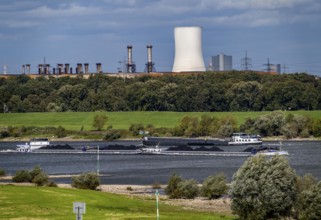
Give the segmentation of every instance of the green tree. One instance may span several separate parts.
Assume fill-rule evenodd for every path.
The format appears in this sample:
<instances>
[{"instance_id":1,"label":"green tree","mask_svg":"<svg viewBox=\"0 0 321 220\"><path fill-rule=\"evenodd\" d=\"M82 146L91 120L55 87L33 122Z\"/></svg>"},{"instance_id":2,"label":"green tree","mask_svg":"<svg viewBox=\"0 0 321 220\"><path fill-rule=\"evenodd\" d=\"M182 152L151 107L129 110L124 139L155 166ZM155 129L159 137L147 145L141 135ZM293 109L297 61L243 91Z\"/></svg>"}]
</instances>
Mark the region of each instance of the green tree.
<instances>
[{"instance_id":1,"label":"green tree","mask_svg":"<svg viewBox=\"0 0 321 220\"><path fill-rule=\"evenodd\" d=\"M97 115L95 115L93 121L93 126L96 130L101 131L105 125L108 119L109 118L105 115L101 114Z\"/></svg>"},{"instance_id":2,"label":"green tree","mask_svg":"<svg viewBox=\"0 0 321 220\"><path fill-rule=\"evenodd\" d=\"M292 208L294 207L297 198L296 187L296 175L294 170L290 166L286 158L279 156L275 156L270 159L263 156L253 157L246 160L239 170L234 174L231 186L232 207L233 212L239 215L241 219L251 219L255 220L277 218L290 216Z\"/></svg>"},{"instance_id":3,"label":"green tree","mask_svg":"<svg viewBox=\"0 0 321 220\"><path fill-rule=\"evenodd\" d=\"M84 173L79 176L73 177L72 180L72 186L76 188L83 189L87 189L96 190L96 189L100 184L99 176L95 173L91 172L93 173Z\"/></svg>"},{"instance_id":4,"label":"green tree","mask_svg":"<svg viewBox=\"0 0 321 220\"><path fill-rule=\"evenodd\" d=\"M313 135L316 137L320 137L321 135L321 118L317 119L316 119L313 124L312 131L313 131Z\"/></svg>"},{"instance_id":5,"label":"green tree","mask_svg":"<svg viewBox=\"0 0 321 220\"><path fill-rule=\"evenodd\" d=\"M189 199L193 199L199 195L199 188L196 181L193 179L188 179L190 180L185 180L181 181L178 185L178 189L180 197L180 198Z\"/></svg>"},{"instance_id":6,"label":"green tree","mask_svg":"<svg viewBox=\"0 0 321 220\"><path fill-rule=\"evenodd\" d=\"M179 185L183 180L178 174L174 173L170 176L170 177L167 185L164 190L167 195L172 199L176 199L181 197L181 193L179 189Z\"/></svg>"},{"instance_id":7,"label":"green tree","mask_svg":"<svg viewBox=\"0 0 321 220\"><path fill-rule=\"evenodd\" d=\"M201 191L201 195L208 198L209 199L216 199L227 193L227 191L228 189L226 176L223 173L212 176L209 176L209 177L205 179L202 185Z\"/></svg>"},{"instance_id":8,"label":"green tree","mask_svg":"<svg viewBox=\"0 0 321 220\"><path fill-rule=\"evenodd\" d=\"M299 218L305 220L317 220L321 219L321 181L316 185L314 186L309 189L302 192L300 196L300 213Z\"/></svg>"}]
</instances>

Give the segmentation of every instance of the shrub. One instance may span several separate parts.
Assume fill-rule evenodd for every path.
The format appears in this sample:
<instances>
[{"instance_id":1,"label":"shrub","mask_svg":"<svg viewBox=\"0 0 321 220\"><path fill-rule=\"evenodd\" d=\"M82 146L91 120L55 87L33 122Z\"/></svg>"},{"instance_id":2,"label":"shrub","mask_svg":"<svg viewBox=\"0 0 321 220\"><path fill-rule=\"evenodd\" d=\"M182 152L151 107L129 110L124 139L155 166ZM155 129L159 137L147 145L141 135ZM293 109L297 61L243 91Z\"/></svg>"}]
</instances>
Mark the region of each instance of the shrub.
<instances>
[{"instance_id":1,"label":"shrub","mask_svg":"<svg viewBox=\"0 0 321 220\"><path fill-rule=\"evenodd\" d=\"M93 173L84 173L79 176L75 177L72 178L72 186L76 188L83 189L87 189L96 190L96 189L100 184L99 178L97 174L92 172Z\"/></svg>"},{"instance_id":2,"label":"shrub","mask_svg":"<svg viewBox=\"0 0 321 220\"><path fill-rule=\"evenodd\" d=\"M133 191L133 188L131 186L127 186L126 189L128 191Z\"/></svg>"},{"instance_id":3,"label":"shrub","mask_svg":"<svg viewBox=\"0 0 321 220\"><path fill-rule=\"evenodd\" d=\"M313 220L317 220L321 219L321 182L319 182L319 183L311 188L311 189L303 191L301 195L300 196L300 219Z\"/></svg>"},{"instance_id":4,"label":"shrub","mask_svg":"<svg viewBox=\"0 0 321 220\"><path fill-rule=\"evenodd\" d=\"M43 173L43 171L39 165L38 165L34 167L33 170L30 171L31 179L32 180L38 175L42 173Z\"/></svg>"},{"instance_id":5,"label":"shrub","mask_svg":"<svg viewBox=\"0 0 321 220\"><path fill-rule=\"evenodd\" d=\"M14 177L13 175L12 181L15 182L21 183L22 182L31 182L32 178L29 171L27 170L18 170L15 175Z\"/></svg>"},{"instance_id":6,"label":"shrub","mask_svg":"<svg viewBox=\"0 0 321 220\"><path fill-rule=\"evenodd\" d=\"M172 199L184 198L191 199L196 197L199 193L199 189L195 180L191 179L189 180L185 180L175 173L173 173L169 179L167 186L164 190L167 195Z\"/></svg>"},{"instance_id":7,"label":"shrub","mask_svg":"<svg viewBox=\"0 0 321 220\"><path fill-rule=\"evenodd\" d=\"M4 170L0 168L0 177L7 175L6 174L5 170Z\"/></svg>"},{"instance_id":8,"label":"shrub","mask_svg":"<svg viewBox=\"0 0 321 220\"><path fill-rule=\"evenodd\" d=\"M295 204L297 197L295 183L296 185L296 176L294 170L289 165L287 159L281 156L275 156L270 159L263 156L252 157L245 161L241 168L234 174L231 189L232 205L231 207L235 214L238 214L241 219L252 219L259 220L285 217L290 215L291 211Z\"/></svg>"},{"instance_id":9,"label":"shrub","mask_svg":"<svg viewBox=\"0 0 321 220\"><path fill-rule=\"evenodd\" d=\"M199 195L199 188L196 181L193 179L188 179L190 180L185 180L181 181L178 185L178 189L180 197L181 198L189 199L193 199Z\"/></svg>"},{"instance_id":10,"label":"shrub","mask_svg":"<svg viewBox=\"0 0 321 220\"><path fill-rule=\"evenodd\" d=\"M57 184L53 181L49 181L46 185L46 186L51 187L57 187Z\"/></svg>"},{"instance_id":11,"label":"shrub","mask_svg":"<svg viewBox=\"0 0 321 220\"><path fill-rule=\"evenodd\" d=\"M134 124L130 125L129 129L130 133L131 131L133 136L137 136L141 133L139 132L144 130L144 125L140 123L138 124Z\"/></svg>"},{"instance_id":12,"label":"shrub","mask_svg":"<svg viewBox=\"0 0 321 220\"><path fill-rule=\"evenodd\" d=\"M32 181L34 183L38 186L43 186L47 184L48 182L48 175L43 172L40 173L33 178Z\"/></svg>"},{"instance_id":13,"label":"shrub","mask_svg":"<svg viewBox=\"0 0 321 220\"><path fill-rule=\"evenodd\" d=\"M115 140L121 138L121 132L119 130L113 129L108 129L104 137L104 140Z\"/></svg>"},{"instance_id":14,"label":"shrub","mask_svg":"<svg viewBox=\"0 0 321 220\"><path fill-rule=\"evenodd\" d=\"M101 131L105 125L108 119L108 117L106 115L102 114L100 115L95 115L93 121L93 126L96 130Z\"/></svg>"},{"instance_id":15,"label":"shrub","mask_svg":"<svg viewBox=\"0 0 321 220\"><path fill-rule=\"evenodd\" d=\"M220 174L213 176L209 176L203 183L201 190L201 195L208 198L209 199L216 199L220 197L224 194L226 194L228 189L226 177L224 174Z\"/></svg>"},{"instance_id":16,"label":"shrub","mask_svg":"<svg viewBox=\"0 0 321 220\"><path fill-rule=\"evenodd\" d=\"M155 189L161 189L161 186L159 182L155 182L152 184L152 188Z\"/></svg>"},{"instance_id":17,"label":"shrub","mask_svg":"<svg viewBox=\"0 0 321 220\"><path fill-rule=\"evenodd\" d=\"M57 136L58 138L62 138L67 136L66 129L64 127L60 126L58 126L58 127L54 133L56 137Z\"/></svg>"},{"instance_id":18,"label":"shrub","mask_svg":"<svg viewBox=\"0 0 321 220\"><path fill-rule=\"evenodd\" d=\"M165 192L169 197L169 198L174 199L180 198L181 196L179 189L179 185L183 180L178 174L174 173L170 176L170 177L167 185L164 190Z\"/></svg>"}]
</instances>

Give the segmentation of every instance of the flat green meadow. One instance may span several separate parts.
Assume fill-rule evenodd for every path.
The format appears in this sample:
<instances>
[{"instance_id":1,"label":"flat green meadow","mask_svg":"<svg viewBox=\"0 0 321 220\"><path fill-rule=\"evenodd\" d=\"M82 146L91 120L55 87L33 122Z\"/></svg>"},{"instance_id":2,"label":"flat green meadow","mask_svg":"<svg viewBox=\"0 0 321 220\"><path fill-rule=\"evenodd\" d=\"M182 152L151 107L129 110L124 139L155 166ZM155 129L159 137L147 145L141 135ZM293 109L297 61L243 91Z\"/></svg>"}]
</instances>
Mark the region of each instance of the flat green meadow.
<instances>
[{"instance_id":1,"label":"flat green meadow","mask_svg":"<svg viewBox=\"0 0 321 220\"><path fill-rule=\"evenodd\" d=\"M0 185L0 219L14 219L25 220L29 219L36 220L63 220L76 218L73 212L73 202L86 202L86 212L83 216L83 219L89 220L112 219L156 219L156 209L155 198L153 195L148 199L139 199L123 195L119 195L98 191L58 188L26 186ZM224 219L236 219L232 216L227 216L208 212L188 211L183 209L182 207L165 205L161 199L159 205L160 215L160 219L182 220L209 219L213 220Z\"/></svg>"},{"instance_id":2,"label":"flat green meadow","mask_svg":"<svg viewBox=\"0 0 321 220\"><path fill-rule=\"evenodd\" d=\"M145 125L151 124L158 128L163 127L172 128L178 125L184 116L197 116L199 117L204 114L219 118L227 116L232 116L236 119L238 126L244 122L246 118L254 118L262 115L272 113L270 112L196 112L142 112L137 111L133 112L69 112L23 113L0 113L0 126L39 126L41 127L52 126L56 127L61 126L68 130L79 130L82 128L85 130L91 130L93 129L92 125L94 116L98 114L103 114L108 117L107 126L111 125L116 129L128 129L130 125L141 123ZM313 118L321 118L321 111L292 111L284 113L289 114L287 113L307 115Z\"/></svg>"}]
</instances>

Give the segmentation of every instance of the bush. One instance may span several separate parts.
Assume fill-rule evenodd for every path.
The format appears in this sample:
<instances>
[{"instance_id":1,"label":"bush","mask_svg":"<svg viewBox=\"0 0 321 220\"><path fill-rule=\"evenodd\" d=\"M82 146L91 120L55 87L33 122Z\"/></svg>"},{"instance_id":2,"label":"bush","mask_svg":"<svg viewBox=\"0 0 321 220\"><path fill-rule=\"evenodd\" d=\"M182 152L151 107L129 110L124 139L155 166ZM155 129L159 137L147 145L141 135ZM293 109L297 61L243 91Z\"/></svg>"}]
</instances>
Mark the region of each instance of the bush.
<instances>
[{"instance_id":1,"label":"bush","mask_svg":"<svg viewBox=\"0 0 321 220\"><path fill-rule=\"evenodd\" d=\"M30 171L31 178L32 180L38 175L42 173L43 173L43 171L39 165L38 165L34 167L33 170Z\"/></svg>"},{"instance_id":2,"label":"bush","mask_svg":"<svg viewBox=\"0 0 321 220\"><path fill-rule=\"evenodd\" d=\"M15 175L12 179L15 182L27 182L34 183L38 186L43 186L47 184L49 179L47 174L43 172L43 171L40 166L35 166L32 171L24 170L18 170Z\"/></svg>"},{"instance_id":3,"label":"bush","mask_svg":"<svg viewBox=\"0 0 321 220\"><path fill-rule=\"evenodd\" d=\"M144 125L140 123L138 124L134 124L130 125L129 129L130 133L131 131L133 136L138 136L140 133L140 131L144 131Z\"/></svg>"},{"instance_id":4,"label":"bush","mask_svg":"<svg viewBox=\"0 0 321 220\"><path fill-rule=\"evenodd\" d=\"M161 189L161 184L159 182L155 182L152 184L152 188L155 189Z\"/></svg>"},{"instance_id":5,"label":"bush","mask_svg":"<svg viewBox=\"0 0 321 220\"><path fill-rule=\"evenodd\" d=\"M32 181L34 183L38 186L43 186L47 184L48 182L48 175L43 172L40 173L33 178Z\"/></svg>"},{"instance_id":6,"label":"bush","mask_svg":"<svg viewBox=\"0 0 321 220\"><path fill-rule=\"evenodd\" d=\"M199 188L196 181L193 179L188 179L190 180L185 180L181 181L178 185L178 189L180 197L181 198L189 199L193 199L199 195Z\"/></svg>"},{"instance_id":7,"label":"bush","mask_svg":"<svg viewBox=\"0 0 321 220\"><path fill-rule=\"evenodd\" d=\"M5 176L6 176L6 174L5 170L4 170L0 168L0 177Z\"/></svg>"},{"instance_id":8,"label":"bush","mask_svg":"<svg viewBox=\"0 0 321 220\"><path fill-rule=\"evenodd\" d=\"M224 174L220 174L213 176L209 176L203 183L201 190L201 195L208 198L209 199L216 199L220 197L224 194L226 194L228 189L226 177Z\"/></svg>"},{"instance_id":9,"label":"bush","mask_svg":"<svg viewBox=\"0 0 321 220\"><path fill-rule=\"evenodd\" d=\"M173 173L170 178L167 185L164 190L167 195L172 199L184 198L191 199L196 197L199 193L199 189L195 180L191 179L189 180L185 180L175 173Z\"/></svg>"},{"instance_id":10,"label":"bush","mask_svg":"<svg viewBox=\"0 0 321 220\"><path fill-rule=\"evenodd\" d=\"M294 170L289 165L287 159L281 156L275 156L270 159L263 156L252 157L245 161L241 168L234 174L232 183L231 185L232 209L235 214L238 214L241 219L253 219L257 220L270 219L274 218L278 219L286 216L290 216L292 208L294 207L297 198L296 187L296 176Z\"/></svg>"},{"instance_id":11,"label":"bush","mask_svg":"<svg viewBox=\"0 0 321 220\"><path fill-rule=\"evenodd\" d=\"M131 186L127 186L126 189L128 191L133 191L133 188Z\"/></svg>"},{"instance_id":12,"label":"bush","mask_svg":"<svg viewBox=\"0 0 321 220\"><path fill-rule=\"evenodd\" d=\"M14 177L13 175L12 181L15 182L21 183L22 182L31 182L32 180L32 178L29 171L27 170L18 170L15 175Z\"/></svg>"},{"instance_id":13,"label":"bush","mask_svg":"<svg viewBox=\"0 0 321 220\"><path fill-rule=\"evenodd\" d=\"M100 115L95 115L93 121L93 126L96 130L101 131L105 125L108 119L108 117L106 115L102 114Z\"/></svg>"},{"instance_id":14,"label":"bush","mask_svg":"<svg viewBox=\"0 0 321 220\"><path fill-rule=\"evenodd\" d=\"M181 196L179 189L179 185L183 180L178 174L174 173L170 176L170 177L167 185L164 190L165 194L166 194L170 197L168 198L175 199L180 198Z\"/></svg>"},{"instance_id":15,"label":"bush","mask_svg":"<svg viewBox=\"0 0 321 220\"><path fill-rule=\"evenodd\" d=\"M76 188L83 189L87 189L96 190L96 189L100 184L99 178L97 174L92 172L93 173L84 173L79 176L75 177L72 178L72 186Z\"/></svg>"},{"instance_id":16,"label":"bush","mask_svg":"<svg viewBox=\"0 0 321 220\"><path fill-rule=\"evenodd\" d=\"M58 126L54 134L55 134L55 136L59 137L57 138L62 138L67 136L66 129L64 127L60 126Z\"/></svg>"},{"instance_id":17,"label":"bush","mask_svg":"<svg viewBox=\"0 0 321 220\"><path fill-rule=\"evenodd\" d=\"M311 189L303 191L301 195L300 196L300 216L299 214L300 219L313 220L317 220L321 219L321 182L319 182L319 183L311 188Z\"/></svg>"},{"instance_id":18,"label":"bush","mask_svg":"<svg viewBox=\"0 0 321 220\"><path fill-rule=\"evenodd\" d=\"M121 132L119 130L113 129L108 129L104 137L104 140L115 140L121 138Z\"/></svg>"},{"instance_id":19,"label":"bush","mask_svg":"<svg viewBox=\"0 0 321 220\"><path fill-rule=\"evenodd\" d=\"M49 181L46 186L51 187L57 187L57 184L53 181Z\"/></svg>"}]
</instances>

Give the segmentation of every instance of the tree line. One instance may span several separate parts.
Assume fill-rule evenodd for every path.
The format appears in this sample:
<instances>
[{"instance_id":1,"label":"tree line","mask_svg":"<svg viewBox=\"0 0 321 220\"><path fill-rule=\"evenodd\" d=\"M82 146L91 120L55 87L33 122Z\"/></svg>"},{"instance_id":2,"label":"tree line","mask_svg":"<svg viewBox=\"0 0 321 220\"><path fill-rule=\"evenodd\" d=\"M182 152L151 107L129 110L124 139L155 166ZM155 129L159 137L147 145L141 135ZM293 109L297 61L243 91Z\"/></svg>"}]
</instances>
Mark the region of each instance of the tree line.
<instances>
[{"instance_id":1,"label":"tree line","mask_svg":"<svg viewBox=\"0 0 321 220\"><path fill-rule=\"evenodd\" d=\"M259 74L254 72L236 71L229 72L206 72L202 74L196 74L176 75L168 74L156 77L150 76L145 76L125 79L98 74L91 75L87 80L80 76L76 78L66 77L56 78L48 76L48 78L40 77L33 79L25 75L0 79L0 102L3 106L3 112L63 112L68 111L81 112L104 111L166 111L189 112L238 111L262 111L285 110L321 110L321 82L318 77L302 73L277 75Z\"/></svg>"}]
</instances>

